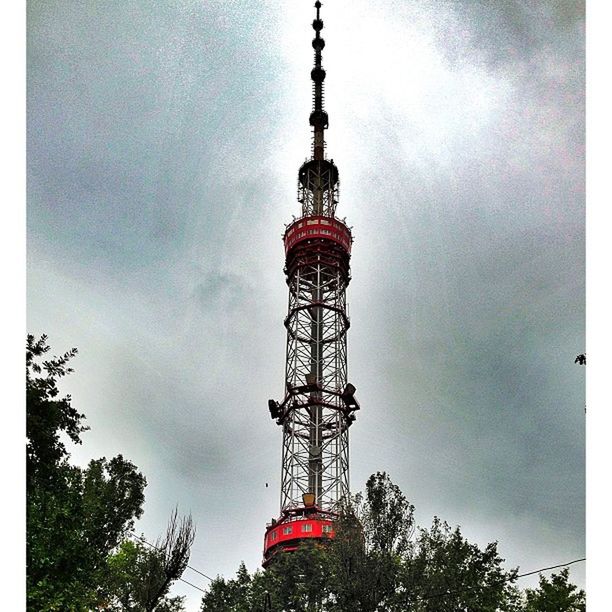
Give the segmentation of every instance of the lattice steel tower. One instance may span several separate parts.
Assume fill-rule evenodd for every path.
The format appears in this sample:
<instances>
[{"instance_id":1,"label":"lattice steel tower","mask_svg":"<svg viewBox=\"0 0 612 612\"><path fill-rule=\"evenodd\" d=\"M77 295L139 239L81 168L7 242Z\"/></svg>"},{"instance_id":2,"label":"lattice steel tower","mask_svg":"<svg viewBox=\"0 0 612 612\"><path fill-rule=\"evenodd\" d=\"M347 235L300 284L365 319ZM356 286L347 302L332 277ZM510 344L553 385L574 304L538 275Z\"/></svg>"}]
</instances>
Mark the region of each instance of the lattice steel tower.
<instances>
[{"instance_id":1,"label":"lattice steel tower","mask_svg":"<svg viewBox=\"0 0 612 612\"><path fill-rule=\"evenodd\" d=\"M349 322L346 311L346 289L350 280L349 264L352 241L351 230L335 216L339 195L339 173L334 161L326 158L324 132L328 125L328 116L324 108L324 82L326 74L322 66L322 53L325 43L319 34L324 25L320 15L321 3L317 1L313 29L314 67L311 72L313 84L313 107L309 122L313 129L312 157L300 167L298 177L298 200L301 205L301 215L287 226L284 236L286 277L289 290L288 314L284 322L287 332L285 391L282 401L269 400L270 415L283 430L280 517L267 526L264 543L264 566L279 550L294 550L302 539L333 537L333 521L338 513L340 500L349 493L349 429L360 406L354 397L355 387L347 382L347 333Z\"/></svg>"}]
</instances>

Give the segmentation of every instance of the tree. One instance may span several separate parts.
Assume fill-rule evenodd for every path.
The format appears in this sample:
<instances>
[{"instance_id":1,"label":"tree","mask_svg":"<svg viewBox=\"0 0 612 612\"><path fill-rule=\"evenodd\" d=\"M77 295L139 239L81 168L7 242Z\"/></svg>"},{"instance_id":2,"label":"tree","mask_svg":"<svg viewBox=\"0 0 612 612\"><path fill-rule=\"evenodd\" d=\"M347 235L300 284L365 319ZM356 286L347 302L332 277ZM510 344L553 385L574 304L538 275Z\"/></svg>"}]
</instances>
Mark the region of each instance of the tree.
<instances>
[{"instance_id":1,"label":"tree","mask_svg":"<svg viewBox=\"0 0 612 612\"><path fill-rule=\"evenodd\" d=\"M358 494L344 501L335 528L336 534L329 548L329 561L333 569L331 578L334 603L330 610L354 610L358 612L373 612L378 609L385 609L396 590L399 573L409 540L414 528L413 507L385 473L378 473L367 479L365 496Z\"/></svg>"},{"instance_id":2,"label":"tree","mask_svg":"<svg viewBox=\"0 0 612 612\"><path fill-rule=\"evenodd\" d=\"M201 612L264 612L268 610L283 610L287 612L314 612L328 608L331 593L329 580L331 576L325 546L307 541L289 555L280 555L266 571L256 571L251 577L243 563L241 563L235 578L228 580L218 576L212 583L202 600Z\"/></svg>"},{"instance_id":3,"label":"tree","mask_svg":"<svg viewBox=\"0 0 612 612\"><path fill-rule=\"evenodd\" d=\"M226 581L223 577L217 576L211 583L205 595L203 596L200 608L201 612L229 612L238 610L239 602L235 595L235 591L232 587L231 581ZM247 597L243 595L242 600L246 602Z\"/></svg>"},{"instance_id":4,"label":"tree","mask_svg":"<svg viewBox=\"0 0 612 612\"><path fill-rule=\"evenodd\" d=\"M243 561L241 562L235 578L227 581L221 576L212 581L208 591L202 600L201 612L251 612L261 609L264 603L266 589L261 583L261 572L256 573L252 579ZM255 579L258 584L253 584Z\"/></svg>"},{"instance_id":5,"label":"tree","mask_svg":"<svg viewBox=\"0 0 612 612\"><path fill-rule=\"evenodd\" d=\"M414 532L414 506L410 504L399 488L384 471L371 475L366 484L365 502L360 519L365 537L366 557L360 572L358 589L361 593L361 611L366 612L391 608L400 584L399 582L410 544L410 539Z\"/></svg>"},{"instance_id":6,"label":"tree","mask_svg":"<svg viewBox=\"0 0 612 612\"><path fill-rule=\"evenodd\" d=\"M39 364L38 360L49 351L46 335L37 340L28 334L26 348L26 422L27 444L26 448L27 524L26 546L27 554L27 609L34 611L82 611L94 606L97 598L97 590L106 567L106 558L133 526L134 519L141 516L146 480L133 464L120 455L109 460L103 458L93 461L84 469L68 464L69 454L61 438L63 433L74 443L81 443L80 434L88 429L82 424L85 417L72 406L70 396L59 397L58 380L73 371L67 364L78 352L74 349Z\"/></svg>"},{"instance_id":7,"label":"tree","mask_svg":"<svg viewBox=\"0 0 612 612\"><path fill-rule=\"evenodd\" d=\"M414 506L410 504L397 485L393 483L385 472L378 472L370 477L366 484L366 499L362 519L367 544L372 551L384 554L392 554L400 557L407 552L410 539L414 531Z\"/></svg>"},{"instance_id":8,"label":"tree","mask_svg":"<svg viewBox=\"0 0 612 612\"><path fill-rule=\"evenodd\" d=\"M526 589L525 593L526 601L525 612L584 612L586 609L586 599L585 592L569 582L569 568L565 568L557 574L553 573L549 581L541 573L539 577L539 586L536 590Z\"/></svg>"},{"instance_id":9,"label":"tree","mask_svg":"<svg viewBox=\"0 0 612 612\"><path fill-rule=\"evenodd\" d=\"M111 611L149 612L167 610L182 610L182 598L169 598L167 595L172 584L181 577L188 564L190 549L195 537L195 529L190 515L179 520L176 508L172 514L164 537L158 539L154 545L145 545L142 538L140 542L125 540L114 554L110 555L107 561L107 582L102 591L105 604L104 608Z\"/></svg>"},{"instance_id":10,"label":"tree","mask_svg":"<svg viewBox=\"0 0 612 612\"><path fill-rule=\"evenodd\" d=\"M36 341L33 335L28 335L26 347L26 419L27 451L27 485L50 483L58 474L57 466L69 455L60 437L63 432L75 444L81 444L80 434L88 429L81 423L85 416L72 407L70 394L60 399L57 381L73 371L67 364L77 353L77 349L73 348L62 356L45 361L40 365L36 360L51 349L47 344L47 336L43 335ZM44 368L45 376L35 376L42 373Z\"/></svg>"},{"instance_id":11,"label":"tree","mask_svg":"<svg viewBox=\"0 0 612 612\"><path fill-rule=\"evenodd\" d=\"M316 542L306 541L290 554L280 554L272 563L265 573L266 581L274 610L285 610L292 612L314 612L322 610L330 595L332 583L330 579L328 550L326 546Z\"/></svg>"},{"instance_id":12,"label":"tree","mask_svg":"<svg viewBox=\"0 0 612 612\"><path fill-rule=\"evenodd\" d=\"M452 530L448 524L435 516L430 530L420 528L402 567L401 584L395 602L397 610L403 609L421 612L453 612L461 610L477 610L483 612L495 612L507 605L511 597L511 585L516 579L517 570L504 571L501 566L503 559L498 555L496 542L490 543L483 549L465 539L458 526Z\"/></svg>"},{"instance_id":13,"label":"tree","mask_svg":"<svg viewBox=\"0 0 612 612\"><path fill-rule=\"evenodd\" d=\"M362 495L358 494L351 498L343 501L340 515L335 525L335 537L329 548L330 573L333 581L333 590L335 597L335 610L354 610L358 612L373 609L373 603L377 598L370 587L374 573L378 573L378 568L373 563L366 546L366 538L362 521L359 517L363 515Z\"/></svg>"}]
</instances>

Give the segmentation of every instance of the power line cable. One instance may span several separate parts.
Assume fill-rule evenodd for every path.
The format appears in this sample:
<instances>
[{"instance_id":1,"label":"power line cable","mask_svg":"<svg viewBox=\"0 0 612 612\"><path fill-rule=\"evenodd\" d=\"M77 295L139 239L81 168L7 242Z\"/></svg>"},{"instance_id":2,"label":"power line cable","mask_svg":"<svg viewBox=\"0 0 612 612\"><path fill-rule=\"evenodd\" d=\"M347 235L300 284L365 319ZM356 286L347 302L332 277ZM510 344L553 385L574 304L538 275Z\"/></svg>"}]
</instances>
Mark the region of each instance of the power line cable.
<instances>
[{"instance_id":1,"label":"power line cable","mask_svg":"<svg viewBox=\"0 0 612 612\"><path fill-rule=\"evenodd\" d=\"M586 561L586 558L581 558L564 563L528 572L514 576L510 576L502 579L501 584L514 580L535 574L550 570L568 566L580 562ZM431 599L464 593L479 588L483 588L479 585L471 587L468 587L464 589L457 589L453 591L448 591L433 594L426 596L417 596L416 601L425 601Z\"/></svg>"},{"instance_id":2,"label":"power line cable","mask_svg":"<svg viewBox=\"0 0 612 612\"><path fill-rule=\"evenodd\" d=\"M179 578L179 580L192 587L196 589L205 594L207 594L207 591L182 578Z\"/></svg>"},{"instance_id":3,"label":"power line cable","mask_svg":"<svg viewBox=\"0 0 612 612\"><path fill-rule=\"evenodd\" d=\"M130 531L129 534L149 546L158 550L163 550L155 545L150 543L140 536L137 535L134 531ZM197 569L189 565L185 566L206 578L212 582L214 579ZM184 583L187 582L182 579ZM199 588L198 586L194 588Z\"/></svg>"},{"instance_id":4,"label":"power line cable","mask_svg":"<svg viewBox=\"0 0 612 612\"><path fill-rule=\"evenodd\" d=\"M517 575L516 579L520 578L538 573L571 565L580 562L586 561L586 558L580 558L582 559L577 559L569 562L557 565L536 570L522 574Z\"/></svg>"}]
</instances>

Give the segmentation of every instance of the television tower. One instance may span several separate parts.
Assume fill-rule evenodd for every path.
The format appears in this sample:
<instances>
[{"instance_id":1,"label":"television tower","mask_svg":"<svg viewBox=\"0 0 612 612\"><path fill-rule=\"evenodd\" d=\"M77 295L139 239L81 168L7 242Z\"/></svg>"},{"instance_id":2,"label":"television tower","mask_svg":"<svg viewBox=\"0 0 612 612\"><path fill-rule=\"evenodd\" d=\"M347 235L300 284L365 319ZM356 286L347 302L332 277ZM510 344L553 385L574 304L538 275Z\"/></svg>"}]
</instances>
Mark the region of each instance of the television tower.
<instances>
[{"instance_id":1,"label":"television tower","mask_svg":"<svg viewBox=\"0 0 612 612\"><path fill-rule=\"evenodd\" d=\"M285 389L282 401L268 400L270 414L283 431L280 509L280 516L267 526L264 541L264 567L277 552L294 550L305 539L323 539L334 536L333 522L338 515L340 501L349 494L349 429L360 406L354 396L355 387L347 381L347 333L349 321L346 311L346 289L350 280L349 260L353 240L349 226L335 216L339 197L339 172L333 160L326 157L324 135L329 118L324 108L324 82L326 73L322 66L322 53L325 43L320 34L324 24L320 17L321 2L317 1L313 29L314 67L311 71L313 86L313 107L309 121L313 129L312 157L301 166L298 175L298 200L301 205L301 215L286 227L284 235L286 281L289 288L288 313L284 322L287 331Z\"/></svg>"}]
</instances>

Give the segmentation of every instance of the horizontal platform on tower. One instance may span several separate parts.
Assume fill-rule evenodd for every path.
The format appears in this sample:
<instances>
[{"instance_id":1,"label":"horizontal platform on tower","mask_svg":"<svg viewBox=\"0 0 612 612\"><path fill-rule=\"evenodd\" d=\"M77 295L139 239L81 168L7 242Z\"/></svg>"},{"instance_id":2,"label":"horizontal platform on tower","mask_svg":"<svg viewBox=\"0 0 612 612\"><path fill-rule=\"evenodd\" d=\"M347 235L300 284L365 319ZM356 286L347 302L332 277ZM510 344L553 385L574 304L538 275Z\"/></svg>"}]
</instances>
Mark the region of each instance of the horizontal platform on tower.
<instances>
[{"instance_id":1,"label":"horizontal platform on tower","mask_svg":"<svg viewBox=\"0 0 612 612\"><path fill-rule=\"evenodd\" d=\"M297 244L306 240L320 238L329 240L338 244L344 248L346 252L350 254L352 242L352 235L350 229L341 221L333 217L321 216L309 216L298 219L288 226L285 232L284 237L285 252L286 254Z\"/></svg>"},{"instance_id":2,"label":"horizontal platform on tower","mask_svg":"<svg viewBox=\"0 0 612 612\"><path fill-rule=\"evenodd\" d=\"M335 536L333 517L331 513L322 512L316 507L311 508L298 508L285 511L279 520L273 520L267 527L264 539L264 567L268 564L275 553L281 550L286 551L296 550L300 543L306 540L320 540L332 538Z\"/></svg>"}]
</instances>

